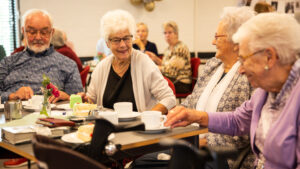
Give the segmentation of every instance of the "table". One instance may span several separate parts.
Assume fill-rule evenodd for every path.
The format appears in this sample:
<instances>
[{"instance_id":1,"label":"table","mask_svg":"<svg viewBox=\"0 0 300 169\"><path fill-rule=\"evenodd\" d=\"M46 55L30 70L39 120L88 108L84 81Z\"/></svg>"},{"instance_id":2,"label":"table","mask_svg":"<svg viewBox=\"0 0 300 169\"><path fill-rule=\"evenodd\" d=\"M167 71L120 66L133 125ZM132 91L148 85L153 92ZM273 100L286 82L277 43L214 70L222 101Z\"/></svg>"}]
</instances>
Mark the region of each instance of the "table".
<instances>
[{"instance_id":1,"label":"table","mask_svg":"<svg viewBox=\"0 0 300 169\"><path fill-rule=\"evenodd\" d=\"M125 157L135 157L144 154L154 152L165 149L167 149L159 145L159 141L163 138L169 137L177 139L186 138L190 139L193 142L197 144L198 142L198 135L204 133L208 132L208 128L200 128L196 126L188 126L183 128L176 128L171 130L167 130L165 133L155 134L147 134L140 132L130 131L128 132L116 133L115 138L111 141L115 144L121 144L121 149L113 156L117 159L121 159ZM0 158L15 157L24 157L30 160L37 162L37 160L34 156L32 147L32 143L27 143L15 145L5 142L0 139ZM5 122L5 118L3 112L0 112L0 121L1 123ZM30 168L30 161L27 166Z\"/></svg>"}]
</instances>

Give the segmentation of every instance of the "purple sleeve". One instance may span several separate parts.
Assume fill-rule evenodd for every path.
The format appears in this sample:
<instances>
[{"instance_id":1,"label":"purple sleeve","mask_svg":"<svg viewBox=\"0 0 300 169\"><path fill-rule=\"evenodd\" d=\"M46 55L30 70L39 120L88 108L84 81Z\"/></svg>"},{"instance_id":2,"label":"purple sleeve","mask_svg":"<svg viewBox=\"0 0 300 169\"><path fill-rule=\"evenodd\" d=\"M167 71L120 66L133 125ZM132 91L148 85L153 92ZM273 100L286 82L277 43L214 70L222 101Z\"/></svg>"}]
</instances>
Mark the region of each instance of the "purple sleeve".
<instances>
[{"instance_id":1,"label":"purple sleeve","mask_svg":"<svg viewBox=\"0 0 300 169\"><path fill-rule=\"evenodd\" d=\"M297 135L298 139L296 140L298 140L296 144L296 156L297 160L295 161L297 161L297 165L296 169L300 169L300 140L299 142L300 138L300 114L298 117L298 127L297 131L298 129L298 134Z\"/></svg>"},{"instance_id":2,"label":"purple sleeve","mask_svg":"<svg viewBox=\"0 0 300 169\"><path fill-rule=\"evenodd\" d=\"M250 134L250 127L252 115L252 109L253 105L252 104L252 100L250 100L245 102L233 112L224 112L208 113L209 119L208 129L211 132L230 135L232 136L239 135L237 136L248 134Z\"/></svg>"}]
</instances>

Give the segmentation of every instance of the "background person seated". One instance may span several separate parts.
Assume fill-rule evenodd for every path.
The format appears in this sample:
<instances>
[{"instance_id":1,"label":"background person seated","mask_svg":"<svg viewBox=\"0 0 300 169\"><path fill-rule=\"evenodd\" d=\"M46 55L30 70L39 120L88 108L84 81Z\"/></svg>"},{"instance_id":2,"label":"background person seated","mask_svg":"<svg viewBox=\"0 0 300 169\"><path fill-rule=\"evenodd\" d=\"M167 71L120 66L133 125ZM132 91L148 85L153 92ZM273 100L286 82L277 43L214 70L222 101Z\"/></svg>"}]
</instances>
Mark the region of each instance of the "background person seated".
<instances>
[{"instance_id":1,"label":"background person seated","mask_svg":"<svg viewBox=\"0 0 300 169\"><path fill-rule=\"evenodd\" d=\"M111 54L112 53L110 49L107 46L105 39L102 36L98 41L96 47L97 53L97 57L99 61L100 61Z\"/></svg>"},{"instance_id":2,"label":"background person seated","mask_svg":"<svg viewBox=\"0 0 300 169\"><path fill-rule=\"evenodd\" d=\"M165 113L171 108L175 106L176 100L174 95L166 80L163 77L158 68L148 56L141 52L132 48L132 39L135 32L136 25L133 16L126 11L120 10L114 10L106 13L101 20L101 35L103 35L108 45L112 52L112 54L99 63L92 74L92 79L88 89L87 96L81 93L85 100L90 99L99 106L102 106L113 109L114 102L132 102L134 111L142 112L148 110L156 110Z\"/></svg>"},{"instance_id":3,"label":"background person seated","mask_svg":"<svg viewBox=\"0 0 300 169\"><path fill-rule=\"evenodd\" d=\"M154 61L159 61L156 59L158 56L158 54L156 44L147 40L149 31L147 26L145 23L139 22L141 23L137 23L137 27L135 40L133 46L134 49L140 50L145 53L157 64L161 64L159 63L161 62L157 63Z\"/></svg>"},{"instance_id":4,"label":"background person seated","mask_svg":"<svg viewBox=\"0 0 300 169\"><path fill-rule=\"evenodd\" d=\"M164 33L165 39L169 46L167 48L164 53L164 55L161 64L160 69L163 75L170 79L174 84L175 85L176 93L186 93L190 91L191 89L191 82L192 84L191 76L192 74L190 60L190 53L188 48L183 42L179 41L178 36L178 27L176 23L172 21L168 21L170 22L167 22L163 25L164 29Z\"/></svg>"},{"instance_id":5,"label":"background person seated","mask_svg":"<svg viewBox=\"0 0 300 169\"><path fill-rule=\"evenodd\" d=\"M76 62L79 71L80 73L83 69L82 64L79 58L73 50L65 44L64 33L64 32L56 28L53 34L52 41L51 39L51 44L53 45L55 50L65 56L66 56Z\"/></svg>"}]
</instances>

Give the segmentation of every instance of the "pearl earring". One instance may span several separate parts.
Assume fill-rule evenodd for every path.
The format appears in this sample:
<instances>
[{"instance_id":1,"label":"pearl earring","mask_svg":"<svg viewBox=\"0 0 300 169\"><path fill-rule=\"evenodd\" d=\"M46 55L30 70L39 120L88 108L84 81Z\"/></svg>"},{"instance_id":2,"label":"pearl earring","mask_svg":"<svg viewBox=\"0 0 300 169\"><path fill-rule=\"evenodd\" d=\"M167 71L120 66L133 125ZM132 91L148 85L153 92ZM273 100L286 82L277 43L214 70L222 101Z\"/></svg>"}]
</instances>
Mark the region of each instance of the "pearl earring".
<instances>
[{"instance_id":1,"label":"pearl earring","mask_svg":"<svg viewBox=\"0 0 300 169\"><path fill-rule=\"evenodd\" d=\"M266 65L264 68L267 72L269 69L270 68Z\"/></svg>"}]
</instances>

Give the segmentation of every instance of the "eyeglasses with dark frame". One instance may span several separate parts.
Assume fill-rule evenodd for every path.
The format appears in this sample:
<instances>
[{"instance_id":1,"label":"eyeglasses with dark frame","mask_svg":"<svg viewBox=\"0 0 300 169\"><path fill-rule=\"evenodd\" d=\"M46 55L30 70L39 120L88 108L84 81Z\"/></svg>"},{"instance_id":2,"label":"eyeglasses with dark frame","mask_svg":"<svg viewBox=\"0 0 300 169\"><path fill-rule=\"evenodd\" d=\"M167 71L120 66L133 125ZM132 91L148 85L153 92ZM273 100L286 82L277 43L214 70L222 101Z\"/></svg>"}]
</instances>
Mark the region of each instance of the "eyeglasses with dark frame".
<instances>
[{"instance_id":1,"label":"eyeglasses with dark frame","mask_svg":"<svg viewBox=\"0 0 300 169\"><path fill-rule=\"evenodd\" d=\"M39 30L32 28L28 28L24 31L29 35L32 36L36 36L38 33L39 31L40 36L45 37L49 37L52 31L52 30L48 28L44 28Z\"/></svg>"},{"instance_id":2,"label":"eyeglasses with dark frame","mask_svg":"<svg viewBox=\"0 0 300 169\"><path fill-rule=\"evenodd\" d=\"M262 50L259 50L251 54L245 56L239 55L239 61L243 64L247 58L248 58L257 54L265 51L265 49L260 49Z\"/></svg>"},{"instance_id":3,"label":"eyeglasses with dark frame","mask_svg":"<svg viewBox=\"0 0 300 169\"><path fill-rule=\"evenodd\" d=\"M133 35L128 35L122 38L111 38L108 40L112 42L112 44L117 45L119 45L123 39L124 43L129 44L131 42L132 42Z\"/></svg>"}]
</instances>

